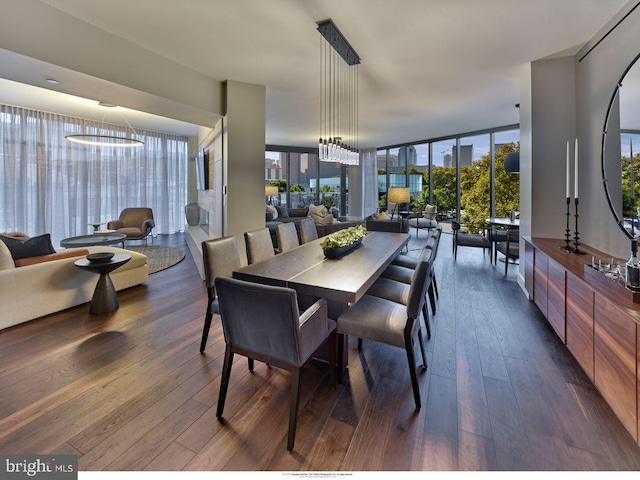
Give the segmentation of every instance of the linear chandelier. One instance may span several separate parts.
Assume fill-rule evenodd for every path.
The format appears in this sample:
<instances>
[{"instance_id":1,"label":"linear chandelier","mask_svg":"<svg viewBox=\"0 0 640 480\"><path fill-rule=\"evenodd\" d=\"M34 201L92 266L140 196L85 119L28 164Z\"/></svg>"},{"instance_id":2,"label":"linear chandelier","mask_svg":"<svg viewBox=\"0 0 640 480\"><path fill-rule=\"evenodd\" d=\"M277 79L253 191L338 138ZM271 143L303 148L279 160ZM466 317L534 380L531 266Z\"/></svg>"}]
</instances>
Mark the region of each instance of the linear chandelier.
<instances>
[{"instance_id":1,"label":"linear chandelier","mask_svg":"<svg viewBox=\"0 0 640 480\"><path fill-rule=\"evenodd\" d=\"M316 23L322 36L321 42L320 119L319 160L326 162L335 162L350 165L359 165L358 124L358 66L360 62L360 58L331 19Z\"/></svg>"},{"instance_id":2,"label":"linear chandelier","mask_svg":"<svg viewBox=\"0 0 640 480\"><path fill-rule=\"evenodd\" d=\"M116 135L90 134L71 134L64 136L68 141L85 145L105 147L138 147L144 145L143 141L136 138ZM116 108L117 106L109 103L99 102L98 105L108 108ZM122 117L132 131L134 135L138 136L135 130L120 111ZM103 118L103 126L104 124L104 116Z\"/></svg>"}]
</instances>

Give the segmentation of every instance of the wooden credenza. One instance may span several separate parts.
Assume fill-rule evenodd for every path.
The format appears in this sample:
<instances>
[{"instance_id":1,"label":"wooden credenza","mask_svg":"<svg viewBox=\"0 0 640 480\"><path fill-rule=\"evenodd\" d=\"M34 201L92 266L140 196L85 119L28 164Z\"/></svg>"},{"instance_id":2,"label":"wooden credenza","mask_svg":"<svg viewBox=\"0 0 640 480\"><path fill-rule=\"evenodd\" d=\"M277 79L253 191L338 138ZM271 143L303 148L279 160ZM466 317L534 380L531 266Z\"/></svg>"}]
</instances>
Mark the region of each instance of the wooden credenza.
<instances>
[{"instance_id":1,"label":"wooden credenza","mask_svg":"<svg viewBox=\"0 0 640 480\"><path fill-rule=\"evenodd\" d=\"M584 265L591 262L592 255L603 260L611 257L605 253L581 244L581 249L586 251L588 255L575 255L558 248L564 240L525 237L525 286L530 296L553 328L634 439L639 443L640 367L640 340L638 336L638 324L640 320L640 305L613 289L599 284L584 273Z\"/></svg>"}]
</instances>

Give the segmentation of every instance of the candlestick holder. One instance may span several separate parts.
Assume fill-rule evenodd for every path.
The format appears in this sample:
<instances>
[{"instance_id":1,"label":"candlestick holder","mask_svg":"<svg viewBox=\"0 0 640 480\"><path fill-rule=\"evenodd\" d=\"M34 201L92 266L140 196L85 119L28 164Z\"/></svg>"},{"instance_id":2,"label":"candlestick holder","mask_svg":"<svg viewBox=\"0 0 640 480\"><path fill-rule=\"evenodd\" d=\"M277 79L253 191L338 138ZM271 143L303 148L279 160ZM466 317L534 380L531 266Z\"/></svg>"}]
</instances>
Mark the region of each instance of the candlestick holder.
<instances>
[{"instance_id":1,"label":"candlestick holder","mask_svg":"<svg viewBox=\"0 0 640 480\"><path fill-rule=\"evenodd\" d=\"M632 211L635 211L635 198L632 191L632 195L630 199L630 206ZM631 233L632 237L635 237L635 226L634 228L635 221L633 217L631 217Z\"/></svg>"},{"instance_id":2,"label":"candlestick holder","mask_svg":"<svg viewBox=\"0 0 640 480\"><path fill-rule=\"evenodd\" d=\"M575 199L575 220L574 243L574 247L569 250L571 253L578 254L586 254L586 252L579 249L579 244L578 221L579 214L578 213L578 208L579 202L577 196Z\"/></svg>"},{"instance_id":3,"label":"candlestick holder","mask_svg":"<svg viewBox=\"0 0 640 480\"><path fill-rule=\"evenodd\" d=\"M569 251L573 250L570 244L571 243L570 226L570 197L566 197L566 218L565 241L565 245L561 245L557 248L563 249Z\"/></svg>"}]
</instances>

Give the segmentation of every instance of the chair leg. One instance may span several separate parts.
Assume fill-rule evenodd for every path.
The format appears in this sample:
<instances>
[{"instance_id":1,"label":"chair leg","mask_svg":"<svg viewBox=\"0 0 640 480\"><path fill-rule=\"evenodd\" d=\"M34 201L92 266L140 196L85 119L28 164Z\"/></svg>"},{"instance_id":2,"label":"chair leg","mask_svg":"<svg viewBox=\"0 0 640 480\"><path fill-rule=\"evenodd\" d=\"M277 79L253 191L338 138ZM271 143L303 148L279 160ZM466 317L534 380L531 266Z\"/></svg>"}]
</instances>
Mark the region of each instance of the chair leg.
<instances>
[{"instance_id":1,"label":"chair leg","mask_svg":"<svg viewBox=\"0 0 640 480\"><path fill-rule=\"evenodd\" d=\"M300 366L293 369L293 375L291 385L290 416L289 414L289 427L287 445L287 450L292 451L293 449L295 438L299 397L300 387Z\"/></svg>"},{"instance_id":2,"label":"chair leg","mask_svg":"<svg viewBox=\"0 0 640 480\"><path fill-rule=\"evenodd\" d=\"M358 351L361 351L362 349L362 338L358 338L358 342L357 347Z\"/></svg>"},{"instance_id":3,"label":"chair leg","mask_svg":"<svg viewBox=\"0 0 640 480\"><path fill-rule=\"evenodd\" d=\"M436 278L435 274L434 273L433 280L433 285L436 296L436 298L440 299L439 298L439 295Z\"/></svg>"},{"instance_id":4,"label":"chair leg","mask_svg":"<svg viewBox=\"0 0 640 480\"><path fill-rule=\"evenodd\" d=\"M427 332L427 338L430 339L431 337L431 332L430 319L429 315L428 308L425 301L422 310L423 316L425 320L425 325Z\"/></svg>"},{"instance_id":5,"label":"chair leg","mask_svg":"<svg viewBox=\"0 0 640 480\"><path fill-rule=\"evenodd\" d=\"M412 385L416 409L421 409L421 401L416 368L415 361L415 357L413 349L413 344L412 339L405 336L405 346Z\"/></svg>"},{"instance_id":6,"label":"chair leg","mask_svg":"<svg viewBox=\"0 0 640 480\"><path fill-rule=\"evenodd\" d=\"M222 374L217 408L216 414L217 418L221 418L223 413L230 376L233 359L234 354L228 344L225 349L224 361L223 366L223 370Z\"/></svg>"},{"instance_id":7,"label":"chair leg","mask_svg":"<svg viewBox=\"0 0 640 480\"><path fill-rule=\"evenodd\" d=\"M508 272L509 256L507 255L506 254L504 259L505 261L505 277L506 277Z\"/></svg>"},{"instance_id":8,"label":"chair leg","mask_svg":"<svg viewBox=\"0 0 640 480\"><path fill-rule=\"evenodd\" d=\"M213 315L211 311L209 306L206 313L202 336L200 348L200 353L203 353L205 349L212 320Z\"/></svg>"},{"instance_id":9,"label":"chair leg","mask_svg":"<svg viewBox=\"0 0 640 480\"><path fill-rule=\"evenodd\" d=\"M254 359L250 358L248 358L248 370L251 372L253 372L254 368Z\"/></svg>"},{"instance_id":10,"label":"chair leg","mask_svg":"<svg viewBox=\"0 0 640 480\"><path fill-rule=\"evenodd\" d=\"M420 348L423 362L423 369L426 370L427 368L427 364L425 351L423 337L421 333L421 328L419 328L418 331L418 335Z\"/></svg>"},{"instance_id":11,"label":"chair leg","mask_svg":"<svg viewBox=\"0 0 640 480\"><path fill-rule=\"evenodd\" d=\"M436 311L435 296L433 288L433 283L430 283L428 287L427 293L428 293L430 303L432 311L432 314L435 315Z\"/></svg>"}]
</instances>

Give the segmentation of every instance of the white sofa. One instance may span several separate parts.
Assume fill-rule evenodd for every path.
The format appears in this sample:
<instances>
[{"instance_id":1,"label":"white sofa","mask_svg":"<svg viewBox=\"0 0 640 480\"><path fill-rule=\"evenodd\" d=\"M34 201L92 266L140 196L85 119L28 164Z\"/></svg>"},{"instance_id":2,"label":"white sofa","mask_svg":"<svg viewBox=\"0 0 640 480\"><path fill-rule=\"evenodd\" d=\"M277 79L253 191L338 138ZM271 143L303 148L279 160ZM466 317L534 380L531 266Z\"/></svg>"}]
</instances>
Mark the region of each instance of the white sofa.
<instances>
[{"instance_id":1,"label":"white sofa","mask_svg":"<svg viewBox=\"0 0 640 480\"><path fill-rule=\"evenodd\" d=\"M74 262L84 256L78 256L48 261L31 265L15 267L8 248L0 240L0 305L2 309L0 316L0 330L90 301L99 277L98 275L75 267ZM126 253L131 255L131 260L110 274L111 279L117 291L146 282L148 278L148 270L147 257L139 253L114 247L95 246L86 248L90 253L109 251L116 253Z\"/></svg>"}]
</instances>

